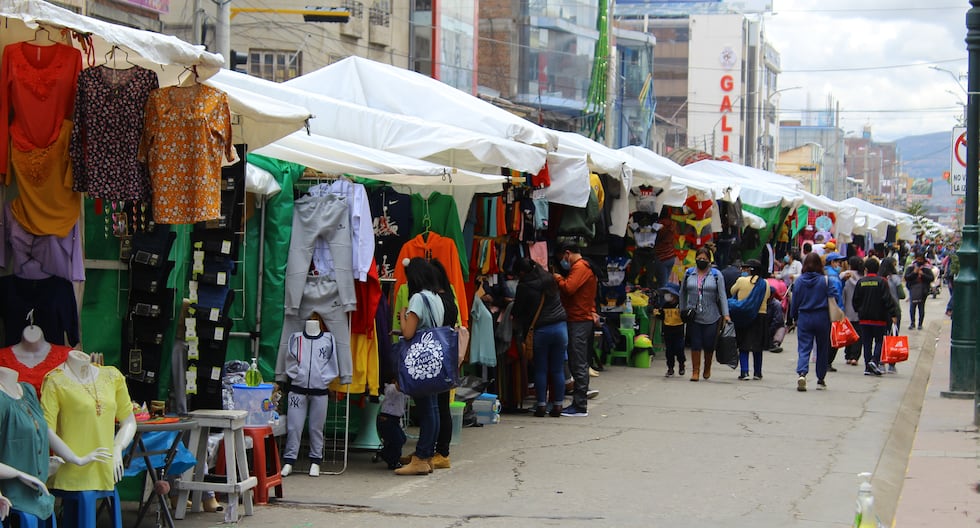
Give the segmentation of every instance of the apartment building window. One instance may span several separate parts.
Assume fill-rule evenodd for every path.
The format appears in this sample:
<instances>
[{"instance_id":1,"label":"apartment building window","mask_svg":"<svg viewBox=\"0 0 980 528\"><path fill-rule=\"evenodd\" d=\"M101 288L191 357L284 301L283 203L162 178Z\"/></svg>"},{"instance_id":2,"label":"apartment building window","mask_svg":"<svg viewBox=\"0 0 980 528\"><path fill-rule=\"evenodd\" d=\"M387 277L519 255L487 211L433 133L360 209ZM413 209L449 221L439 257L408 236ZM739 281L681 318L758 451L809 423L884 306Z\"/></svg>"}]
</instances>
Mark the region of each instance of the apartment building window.
<instances>
[{"instance_id":1,"label":"apartment building window","mask_svg":"<svg viewBox=\"0 0 980 528\"><path fill-rule=\"evenodd\" d=\"M287 50L249 49L248 74L270 81L281 82L300 76L302 72L302 52Z\"/></svg>"},{"instance_id":2,"label":"apartment building window","mask_svg":"<svg viewBox=\"0 0 980 528\"><path fill-rule=\"evenodd\" d=\"M363 2L355 0L343 0L340 7L350 12L350 16L353 20L355 18L359 19L363 18L364 10L364 6Z\"/></svg>"},{"instance_id":3,"label":"apartment building window","mask_svg":"<svg viewBox=\"0 0 980 528\"><path fill-rule=\"evenodd\" d=\"M369 23L376 26L390 27L391 8L391 4L390 0L376 0L375 2L369 11Z\"/></svg>"}]
</instances>

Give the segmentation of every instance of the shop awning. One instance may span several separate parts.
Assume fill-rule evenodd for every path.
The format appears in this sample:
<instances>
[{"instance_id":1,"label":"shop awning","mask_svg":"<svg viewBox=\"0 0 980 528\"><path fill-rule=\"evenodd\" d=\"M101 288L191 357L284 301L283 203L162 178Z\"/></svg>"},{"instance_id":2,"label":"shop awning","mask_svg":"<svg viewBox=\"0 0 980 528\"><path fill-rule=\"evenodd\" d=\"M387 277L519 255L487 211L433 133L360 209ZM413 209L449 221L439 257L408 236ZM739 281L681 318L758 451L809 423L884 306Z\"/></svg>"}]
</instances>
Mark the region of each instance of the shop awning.
<instances>
[{"instance_id":1,"label":"shop awning","mask_svg":"<svg viewBox=\"0 0 980 528\"><path fill-rule=\"evenodd\" d=\"M315 115L310 121L310 131L316 134L417 159L422 159L441 165L486 173L499 174L501 167L527 172L537 173L545 165L546 153L544 149L443 124L374 109L283 84L275 83L228 70L222 70L212 79L216 86L235 87L302 107Z\"/></svg>"},{"instance_id":2,"label":"shop awning","mask_svg":"<svg viewBox=\"0 0 980 528\"><path fill-rule=\"evenodd\" d=\"M560 143L556 133L437 80L415 72L363 58L353 56L286 82L289 86L384 111L421 118L501 138L505 138L555 151Z\"/></svg>"}]
</instances>

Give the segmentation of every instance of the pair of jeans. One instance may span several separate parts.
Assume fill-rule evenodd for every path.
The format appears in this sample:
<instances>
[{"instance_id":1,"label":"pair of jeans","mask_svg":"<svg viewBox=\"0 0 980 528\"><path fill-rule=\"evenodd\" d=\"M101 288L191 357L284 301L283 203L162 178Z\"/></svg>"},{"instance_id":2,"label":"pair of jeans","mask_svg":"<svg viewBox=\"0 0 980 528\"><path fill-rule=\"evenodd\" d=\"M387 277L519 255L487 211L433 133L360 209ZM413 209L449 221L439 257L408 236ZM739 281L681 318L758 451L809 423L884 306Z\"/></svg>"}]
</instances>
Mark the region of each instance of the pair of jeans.
<instances>
[{"instance_id":1,"label":"pair of jeans","mask_svg":"<svg viewBox=\"0 0 980 528\"><path fill-rule=\"evenodd\" d=\"M918 326L922 327L924 319L924 311L925 301L923 300L921 301L910 301L910 318L909 320L911 328L915 324L916 320L916 312L918 308Z\"/></svg>"},{"instance_id":2,"label":"pair of jeans","mask_svg":"<svg viewBox=\"0 0 980 528\"><path fill-rule=\"evenodd\" d=\"M818 380L823 380L828 369L828 360L830 344L830 323L829 312L825 309L820 310L800 311L797 321L798 355L797 374L805 377L809 370L810 353L815 351L816 355L815 367Z\"/></svg>"},{"instance_id":3,"label":"pair of jeans","mask_svg":"<svg viewBox=\"0 0 980 528\"><path fill-rule=\"evenodd\" d=\"M556 322L536 329L534 335L534 359L535 387L538 406L547 405L547 393L549 378L552 389L551 401L555 404L560 406L564 399L564 387L565 381L563 364L568 342L568 330L566 322Z\"/></svg>"},{"instance_id":4,"label":"pair of jeans","mask_svg":"<svg viewBox=\"0 0 980 528\"><path fill-rule=\"evenodd\" d=\"M436 443L439 434L440 424L440 418L438 406L438 395L412 397L414 398L419 426L419 435L415 450L415 456L421 459L429 459L434 455Z\"/></svg>"},{"instance_id":5,"label":"pair of jeans","mask_svg":"<svg viewBox=\"0 0 980 528\"><path fill-rule=\"evenodd\" d=\"M568 366L575 383L572 395L572 408L581 411L587 410L587 395L589 384L589 363L591 352L590 348L593 334L593 321L576 321L567 323L568 342L567 349Z\"/></svg>"},{"instance_id":6,"label":"pair of jeans","mask_svg":"<svg viewBox=\"0 0 980 528\"><path fill-rule=\"evenodd\" d=\"M438 434L436 439L435 452L447 458L450 456L450 445L452 438L452 417L450 409L450 391L446 391L436 395L439 418L439 423Z\"/></svg>"},{"instance_id":7,"label":"pair of jeans","mask_svg":"<svg viewBox=\"0 0 980 528\"><path fill-rule=\"evenodd\" d=\"M869 363L880 364L881 351L883 343L883 337L887 334L888 328L887 324L877 325L861 324L861 329L860 333L863 346L864 360L866 367Z\"/></svg>"}]
</instances>

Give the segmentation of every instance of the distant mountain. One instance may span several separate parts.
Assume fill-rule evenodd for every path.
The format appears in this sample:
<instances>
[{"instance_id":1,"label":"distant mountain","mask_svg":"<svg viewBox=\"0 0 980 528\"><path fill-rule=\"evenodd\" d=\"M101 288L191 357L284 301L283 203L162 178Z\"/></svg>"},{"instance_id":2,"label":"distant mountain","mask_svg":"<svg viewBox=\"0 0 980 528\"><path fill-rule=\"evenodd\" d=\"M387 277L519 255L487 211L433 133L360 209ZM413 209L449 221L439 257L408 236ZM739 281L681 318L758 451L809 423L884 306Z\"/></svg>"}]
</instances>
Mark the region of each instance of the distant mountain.
<instances>
[{"instance_id":1,"label":"distant mountain","mask_svg":"<svg viewBox=\"0 0 980 528\"><path fill-rule=\"evenodd\" d=\"M949 170L951 150L951 130L901 138L896 141L905 170L913 179L933 179L933 197L928 204L933 209L940 209L951 208L955 206L955 198L951 196L949 184L942 179L944 172Z\"/></svg>"}]
</instances>

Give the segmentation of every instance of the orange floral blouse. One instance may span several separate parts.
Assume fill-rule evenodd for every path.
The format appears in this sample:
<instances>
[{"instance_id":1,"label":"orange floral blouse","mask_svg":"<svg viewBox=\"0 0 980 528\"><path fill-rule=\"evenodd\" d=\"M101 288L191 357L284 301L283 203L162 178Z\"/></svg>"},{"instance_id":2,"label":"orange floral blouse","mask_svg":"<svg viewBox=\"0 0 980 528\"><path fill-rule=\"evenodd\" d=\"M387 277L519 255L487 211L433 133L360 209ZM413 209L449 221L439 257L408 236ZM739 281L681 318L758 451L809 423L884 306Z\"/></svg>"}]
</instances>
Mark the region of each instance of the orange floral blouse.
<instances>
[{"instance_id":1,"label":"orange floral blouse","mask_svg":"<svg viewBox=\"0 0 980 528\"><path fill-rule=\"evenodd\" d=\"M220 179L223 155L229 162L234 160L230 114L226 93L205 85L196 84L188 87L171 86L152 91L146 105L145 116L146 120L138 157L147 163L150 175L154 221L161 224L187 224L220 218Z\"/></svg>"}]
</instances>

